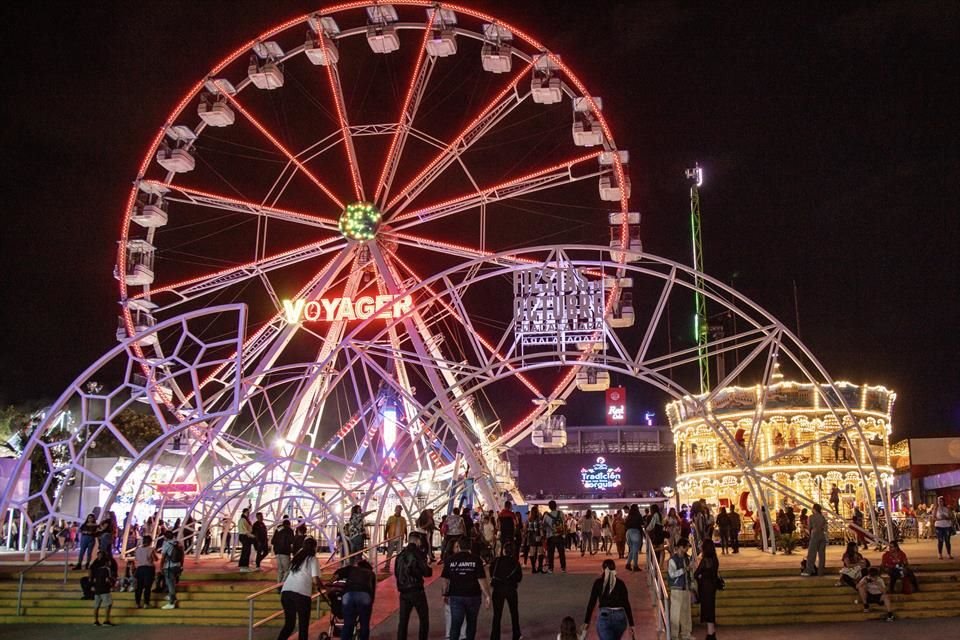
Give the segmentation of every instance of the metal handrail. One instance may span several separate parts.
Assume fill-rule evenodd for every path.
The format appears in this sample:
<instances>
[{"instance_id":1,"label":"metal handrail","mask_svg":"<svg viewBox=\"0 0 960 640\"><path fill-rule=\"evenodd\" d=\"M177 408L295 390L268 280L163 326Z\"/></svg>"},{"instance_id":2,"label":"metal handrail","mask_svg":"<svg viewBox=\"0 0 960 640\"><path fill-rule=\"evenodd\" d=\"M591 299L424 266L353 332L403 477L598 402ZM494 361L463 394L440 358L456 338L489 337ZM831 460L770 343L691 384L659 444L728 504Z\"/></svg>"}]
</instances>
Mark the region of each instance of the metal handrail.
<instances>
[{"instance_id":1,"label":"metal handrail","mask_svg":"<svg viewBox=\"0 0 960 640\"><path fill-rule=\"evenodd\" d=\"M278 588L282 587L283 582L278 582L246 597L249 607L248 640L253 640L253 630L283 615L284 610L277 611L256 622L254 620L255 599L267 593L273 592ZM369 551L373 551L375 561L371 563L375 568L380 564L376 558L376 549L380 546L391 543L396 540L402 539L406 535L398 535L363 548L349 554L327 562L318 568L321 573L328 568L340 564L344 561L356 556L362 555ZM321 601L319 592L312 595L310 599L317 602L317 616L319 619Z\"/></svg>"},{"instance_id":2,"label":"metal handrail","mask_svg":"<svg viewBox=\"0 0 960 640\"><path fill-rule=\"evenodd\" d=\"M32 564L19 572L18 577L18 585L16 615L22 617L22 597L25 579L25 575L40 564L49 557L54 556L58 553L56 551L51 554L43 555L36 561ZM67 578L69 570L69 561L70 551L65 548L61 550L64 555L64 565L63 584L67 585Z\"/></svg>"},{"instance_id":3,"label":"metal handrail","mask_svg":"<svg viewBox=\"0 0 960 640\"><path fill-rule=\"evenodd\" d=\"M671 640L669 591L664 580L662 572L652 540L646 530L641 530L645 540L647 573L647 581L654 604L658 626L658 631L663 633L664 640Z\"/></svg>"}]
</instances>

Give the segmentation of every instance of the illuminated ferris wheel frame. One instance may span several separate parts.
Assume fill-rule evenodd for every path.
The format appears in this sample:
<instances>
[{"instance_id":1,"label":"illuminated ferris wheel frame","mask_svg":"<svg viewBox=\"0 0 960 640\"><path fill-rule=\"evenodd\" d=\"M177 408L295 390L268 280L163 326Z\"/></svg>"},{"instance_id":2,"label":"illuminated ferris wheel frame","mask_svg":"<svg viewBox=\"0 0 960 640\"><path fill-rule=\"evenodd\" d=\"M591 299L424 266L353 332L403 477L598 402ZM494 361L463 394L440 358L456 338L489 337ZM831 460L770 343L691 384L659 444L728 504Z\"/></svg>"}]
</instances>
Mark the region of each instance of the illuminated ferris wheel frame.
<instances>
[{"instance_id":1,"label":"illuminated ferris wheel frame","mask_svg":"<svg viewBox=\"0 0 960 640\"><path fill-rule=\"evenodd\" d=\"M413 0L388 3L340 3L280 24L233 51L187 92L155 136L140 167L125 210L116 271L120 285L122 337L150 334L146 329L184 305L197 304L248 282L262 281L275 306L274 315L246 336L237 367L227 365L208 374L201 384L229 385L239 377L254 384L275 365L304 324L291 321L270 279L271 274L311 261L326 260L294 297L314 304L333 287L342 287L341 301L362 296L364 269L376 274L376 288L367 299L401 298L409 285L431 274L417 272L398 254L409 248L459 260L484 258L492 253L486 245L485 212L493 204L591 179L598 181L601 198L617 208L609 215L612 248L639 250L639 214L629 212L630 183L625 167L629 155L617 148L600 103L562 59L524 31L494 17L460 5ZM255 260L172 283L156 283L153 258L160 230L176 217L169 204L251 215L260 220L299 225L320 236L301 246L268 255L259 252ZM525 103L551 103L565 100L573 102L572 147L584 147L563 161L522 171L494 184L479 184L464 162L467 153ZM246 200L188 184L195 163L193 147L208 131L241 123L285 160L285 166L262 201ZM347 107L339 66L341 45L348 39L365 37L374 55L397 50L402 32L422 33L395 123L361 122ZM418 127L418 115L439 59L457 54L458 38L482 42L482 69L505 77L492 99L465 118L463 128L449 139L438 140ZM328 89L337 125L334 132L296 147L282 142L250 105L246 91L270 92L284 85L284 65L299 57L310 59ZM303 391L298 419L290 421L283 440L317 449L322 413L314 412L313 397L326 395L326 373ZM473 440L488 452L489 428L461 399L448 372L428 372L430 387L468 417L458 441ZM453 216L480 216L480 238L475 244L453 244L419 233L419 227ZM419 357L456 358L437 345L438 331L414 313L396 332L405 334ZM316 190L321 211L295 211L277 204L294 175L306 179ZM417 199L452 170L463 170L474 187L469 192L433 203ZM405 147L414 140L432 147L435 153L405 185L397 181ZM372 177L363 174L356 148L362 137L387 136L386 153ZM519 376L533 400L570 395L575 386L576 361L546 389ZM319 337L317 361L325 361L349 329L349 317L336 317ZM318 159L328 163L339 151L348 168L349 185L339 190L315 172ZM163 389L159 401L171 411L187 415L196 410L193 396L174 385ZM550 406L543 402L504 431L514 435L528 429ZM477 459L468 446L464 460L478 477L488 476L497 459ZM294 28L307 28L307 40L285 51L277 41ZM137 354L162 360L166 356L160 343L136 343ZM468 331L475 331L466 308L450 312L451 322ZM473 337L496 358L496 345L476 331ZM246 76L238 80L230 73L250 54ZM616 286L609 291L608 308L620 305L622 292ZM241 461L240 447L225 447L217 453ZM394 374L409 391L408 375L399 369ZM482 28L470 30L460 21L479 21ZM628 253L612 251L613 260L623 263ZM385 338L396 348L401 338L393 333ZM345 25L357 15L365 16L363 24ZM497 500L489 488L484 488L487 500ZM516 262L508 252L499 261ZM197 105L197 120L188 110ZM331 205L340 215L329 216Z\"/></svg>"}]
</instances>

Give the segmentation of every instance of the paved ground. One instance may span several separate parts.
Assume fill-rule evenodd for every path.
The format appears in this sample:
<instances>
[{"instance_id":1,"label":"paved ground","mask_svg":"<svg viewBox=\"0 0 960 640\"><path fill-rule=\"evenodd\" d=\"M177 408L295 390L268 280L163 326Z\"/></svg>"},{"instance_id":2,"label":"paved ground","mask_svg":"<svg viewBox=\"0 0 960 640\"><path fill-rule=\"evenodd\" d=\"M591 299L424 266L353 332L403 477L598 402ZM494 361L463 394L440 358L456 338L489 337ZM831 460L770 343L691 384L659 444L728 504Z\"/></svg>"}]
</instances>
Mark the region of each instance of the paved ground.
<instances>
[{"instance_id":1,"label":"paved ground","mask_svg":"<svg viewBox=\"0 0 960 640\"><path fill-rule=\"evenodd\" d=\"M582 559L576 554L568 559L568 574L540 575L525 574L520 589L521 626L526 640L551 640L555 638L562 618L569 615L582 622L591 585L600 572L600 564L606 556L600 554ZM719 627L718 637L748 640L761 639L806 640L819 633L848 640L903 637L957 638L958 618L929 620L904 620L891 624L880 622L831 624L814 627L801 625L754 627ZM120 626L110 629L84 625L18 625L0 625L0 640L56 640L62 638L72 640L112 638L135 638L139 640L170 640L172 633L183 638L202 638L206 640L230 640L246 638L245 628ZM654 639L656 626L646 583L646 572L632 573L621 570L619 575L627 583L638 628L637 638ZM397 615L395 609L397 600L392 578L381 583L374 618L373 640L396 638ZM794 567L799 561L798 556L771 556L748 550L738 556L722 557L721 563L730 568L759 562ZM444 638L442 601L439 582L435 577L428 586L428 598L431 608L431 638ZM913 562L936 561L935 546L928 541L904 545ZM483 610L480 617L478 638L489 638L491 613ZM277 630L263 629L254 634L255 640L273 640ZM314 621L309 637L313 640L326 625L325 621ZM840 553L840 547L830 547L827 563L833 565ZM509 615L506 611L501 637L510 639ZM409 637L416 638L417 620L414 614ZM697 638L705 636L705 627L696 628ZM211 558L209 564L221 564ZM617 561L618 568L622 568L623 562Z\"/></svg>"}]
</instances>

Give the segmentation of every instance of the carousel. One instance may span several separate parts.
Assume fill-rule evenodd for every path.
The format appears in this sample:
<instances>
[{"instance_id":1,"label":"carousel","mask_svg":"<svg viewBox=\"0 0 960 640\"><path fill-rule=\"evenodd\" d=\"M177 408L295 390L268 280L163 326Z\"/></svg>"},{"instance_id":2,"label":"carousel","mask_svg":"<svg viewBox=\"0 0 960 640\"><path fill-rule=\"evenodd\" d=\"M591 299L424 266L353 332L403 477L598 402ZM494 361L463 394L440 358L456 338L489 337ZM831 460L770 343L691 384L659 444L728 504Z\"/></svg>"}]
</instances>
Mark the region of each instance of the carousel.
<instances>
[{"instance_id":1,"label":"carousel","mask_svg":"<svg viewBox=\"0 0 960 640\"><path fill-rule=\"evenodd\" d=\"M883 387L837 382L834 387L786 381L777 370L766 385L727 387L707 396L690 396L666 405L675 444L677 501L686 505L703 498L715 508L735 506L749 519L762 505L771 513L791 505L798 510L818 502L837 519L851 519L855 505L864 508L887 503L893 471L890 461L891 412L897 394ZM751 477L760 474L773 479L772 483L751 482ZM763 495L757 501L757 488Z\"/></svg>"}]
</instances>

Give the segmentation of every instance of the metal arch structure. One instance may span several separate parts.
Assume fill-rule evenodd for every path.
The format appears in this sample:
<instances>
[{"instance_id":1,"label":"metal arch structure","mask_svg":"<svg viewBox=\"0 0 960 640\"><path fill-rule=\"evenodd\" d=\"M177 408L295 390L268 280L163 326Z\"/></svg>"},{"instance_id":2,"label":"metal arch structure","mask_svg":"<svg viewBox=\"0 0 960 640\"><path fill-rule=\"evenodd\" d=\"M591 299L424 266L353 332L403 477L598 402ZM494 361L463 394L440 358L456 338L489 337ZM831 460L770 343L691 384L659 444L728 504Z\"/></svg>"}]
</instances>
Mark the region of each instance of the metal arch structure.
<instances>
[{"instance_id":1,"label":"metal arch structure","mask_svg":"<svg viewBox=\"0 0 960 640\"><path fill-rule=\"evenodd\" d=\"M595 357L584 359L582 350L561 347L522 354L511 349L505 359L481 358L476 362L422 361L420 366L457 370L457 388L467 395L494 388L505 379L577 360L585 369L608 370L649 384L685 405L708 424L726 446L755 487L762 506L767 507L764 488L811 507L812 499L777 480L771 467L804 449L841 436L850 444L852 435L864 440L863 426L832 378L810 350L785 325L754 302L723 283L685 265L645 253L626 266L608 260L609 247L585 246L553 246L527 249L509 254L513 258L525 258L522 264L503 264L499 255L466 263L431 278L412 291L417 294L417 305L435 306L444 300L452 307L472 288L485 282L498 281L532 265L563 264L578 268L598 279L615 273L652 283L657 294L646 302L646 327L638 332L608 328L596 339L605 346ZM816 441L758 459L736 446L733 431L714 415L711 402L740 376L753 376L761 387L768 386L778 365L793 371L802 380L814 384L821 402L836 419L837 429ZM739 353L738 363L709 394L698 393L700 347L672 351L665 337L664 311L674 295L687 300L693 292L736 315L740 326L748 327L736 335L709 340L705 346L708 357ZM878 491L893 470L880 464L868 447L853 457L864 487ZM385 349L374 355L352 338L361 330L360 326L340 345L348 361L403 358L413 363L417 354ZM445 420L440 401L432 401L415 416L429 427ZM530 428L478 445L501 452L528 436ZM875 514L870 510L871 527L877 539L892 539L891 522L882 533ZM753 421L753 433L758 432L766 398L762 396ZM498 344L511 344L515 325L511 322L500 337ZM825 513L843 519L825 507ZM546 403L561 398L548 396Z\"/></svg>"},{"instance_id":2,"label":"metal arch structure","mask_svg":"<svg viewBox=\"0 0 960 640\"><path fill-rule=\"evenodd\" d=\"M290 443L307 443L295 472L303 483L331 420L332 405L355 401L353 411L362 413L361 399L332 396L329 385L347 323L339 320L317 329L284 320L283 297L313 301L328 297L403 296L414 282L465 259L478 259L507 247L542 243L540 228L524 236L496 233L494 227L511 206L530 211L532 196L553 198L539 212L553 216L564 202L580 202L611 228L611 246L638 249L639 215L629 212L628 154L617 146L599 100L561 57L522 29L467 6L423 0L400 0L392 3L341 2L275 26L230 53L198 81L176 105L146 151L124 210L116 273L120 285L121 333L134 336L155 321L226 295L247 302L252 316L237 367L226 365L200 381L226 385L242 379L253 389L276 368L303 361L329 362L329 370L311 378L311 387L300 390L301 405L283 414L276 436ZM425 368L417 381L401 360L383 374L393 379L392 393L405 399L407 413L416 405L414 387L445 399L445 431L458 431L456 442L486 439L529 426L546 411L544 404L510 417L493 415L485 398L468 399L454 387L450 372ZM474 327L476 309L443 310L443 325L415 312L382 339L423 359L458 360L466 342L501 357ZM347 92L363 59L394 51L402 42L406 55L387 85L407 83L385 119L382 109L358 110ZM496 81L478 83L478 100L447 130L434 129L435 101L450 100L440 76L450 76L453 60L467 79L487 72ZM284 84L323 91L311 101L326 107L310 122L330 125L304 132L284 120L275 124L267 117L271 93L285 91ZM424 439L421 446L435 457L426 464L469 468L487 502L497 502L497 488L486 480L500 460L479 458L470 446L445 459L443 444L435 451ZM533 400L572 391L576 366L533 380L519 377L514 392ZM372 204L383 214L374 238L343 233L343 215L355 204ZM238 241L207 248L196 225L211 224L224 234L224 219L256 229ZM587 184L597 184L610 212L569 194ZM191 394L173 386L163 402L171 412L194 403ZM563 125L573 139L556 146L557 109L548 105L562 102ZM189 263L203 268L188 269L175 261L176 245L190 245ZM164 358L166 344L158 342L136 347L152 358ZM218 426L225 434L245 430L230 417ZM364 162L369 140L380 141L375 162ZM249 247L249 255L223 255L223 245ZM546 142L555 147L553 155L527 154ZM484 147L497 146L497 162L484 161ZM461 185L461 193L437 188L446 183ZM612 307L622 292L615 288L608 295ZM491 172L506 157L510 168ZM237 149L260 164L244 163ZM465 236L448 223L472 230Z\"/></svg>"},{"instance_id":3,"label":"metal arch structure","mask_svg":"<svg viewBox=\"0 0 960 640\"><path fill-rule=\"evenodd\" d=\"M226 364L238 365L239 347L246 328L246 308L233 303L195 311L164 321L111 349L80 375L47 411L45 419L34 429L0 498L0 509L19 509L27 517L29 540L42 527L44 549L54 521L77 519L78 513L64 511L62 504L64 492L70 482L88 480L110 490L105 511L109 510L119 492L126 488L134 490L134 502L144 487L125 487L135 466L131 465L116 478L106 478L94 469L90 454L99 436L113 436L129 459L156 462L166 454L165 445L179 438L189 437L200 445L175 457L175 470L167 482L195 474L205 454L217 452L210 460L217 463L234 459L236 453L218 437L212 426L218 418L236 414L241 403L240 381L230 386L201 388L200 381L204 375ZM128 440L113 422L124 411L138 404L145 404L162 429L162 435L149 443L139 445ZM24 475L30 460L38 452L44 457L48 471L39 488L22 498L16 495L17 480ZM192 390L195 403L189 411L170 412L161 402L174 382L184 389ZM197 337L211 317L232 317L233 331L212 341L205 341ZM142 358L140 346L161 336L175 346L163 361ZM67 410L79 417L66 429L60 418ZM40 502L36 513L30 509L30 502Z\"/></svg>"},{"instance_id":4,"label":"metal arch structure","mask_svg":"<svg viewBox=\"0 0 960 640\"><path fill-rule=\"evenodd\" d=\"M509 253L511 265L502 254L470 261L439 273L409 290L415 305L403 316L385 323L373 317L352 327L328 361L287 367L245 380L227 396L208 399L208 405L171 423L167 409L155 401L150 405L164 425L164 435L131 455L133 461L120 478L109 484L110 496L103 508L109 510L122 487L141 465L155 466L172 438L199 428L210 436L162 480L175 481L192 472L207 480L189 508L201 521L201 537L217 518L231 520L245 503L276 516L292 513L291 503L333 546L343 507L357 503L378 515L397 503L413 517L425 508L445 505L464 485L451 466L416 469L427 433L436 453L442 449L473 450L476 457L503 459L503 452L528 434L532 427L497 438L457 440L465 431L448 429L449 409L440 398L399 397L407 389L387 375L382 378L396 392L395 407L403 407L402 427L392 453L350 460L329 449L312 450L308 441L272 443L278 424L301 403L299 395L327 375L330 398L339 386L365 387L356 380L388 371L393 361L404 360L409 368L453 372L454 386L465 399L496 391L514 377L557 367L576 359L584 369L611 372L647 383L701 416L735 456L738 452L731 429L713 415L712 398L739 376L759 375L768 380L776 362L816 385L822 401L834 415L839 429L826 437L864 435L849 406L822 365L783 323L726 285L681 264L644 253L627 266L609 260L609 247L567 245L532 248ZM595 339L591 358L584 359L582 350L562 345L521 353L515 349L515 325L510 321L496 339L506 354L495 359L478 347L467 360L453 362L375 338L393 333L411 316L462 306L464 299L482 288L490 306L512 310L509 277L534 265L561 265L578 269L600 281L615 273L630 278L652 295L634 309L643 321L635 327L617 329L607 326ZM740 353L739 365L707 396L697 394L699 355L697 347L673 351L665 340L665 309L672 299L689 300L693 291L737 315L743 332L707 343L709 355ZM102 419L83 387L115 357L126 358L126 370L132 373L141 362L131 346L147 337L140 334L110 352L75 381L54 408L64 409L72 397L80 397L82 422L110 430L110 417L138 398L150 398L158 393L125 380L113 391L93 398L117 398L134 388L133 397L111 405ZM85 465L88 440L77 430L68 438L46 442L44 438L54 426L56 411L51 411L28 445L24 460L38 447L51 459L52 450L68 451L68 458L51 476L82 472L101 483ZM786 495L802 505L812 501L776 479L771 469L787 451L760 460L745 454L737 459L763 504L767 490ZM865 487L877 487L885 473L868 448L862 459L852 450ZM151 331L186 330L205 315L232 311L242 316L242 307L218 308L161 324ZM30 521L30 534L43 522L76 516L57 509L59 494L43 499L50 512ZM222 359L192 361L181 374L195 380ZM263 435L242 437L219 427L227 421ZM135 507L147 478L143 473L140 486L125 488ZM13 483L4 490L2 507L27 507L11 501ZM356 390L374 399L383 397L383 389ZM503 296L492 295L485 287L499 283ZM236 335L217 346L228 349L240 339ZM506 464L486 472L510 474ZM331 376L329 365L336 362L338 368ZM298 471L309 463L309 473Z\"/></svg>"}]
</instances>

